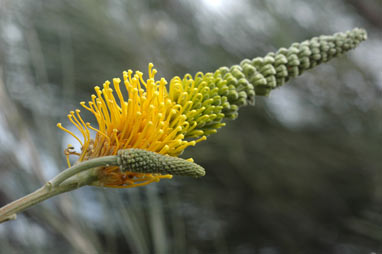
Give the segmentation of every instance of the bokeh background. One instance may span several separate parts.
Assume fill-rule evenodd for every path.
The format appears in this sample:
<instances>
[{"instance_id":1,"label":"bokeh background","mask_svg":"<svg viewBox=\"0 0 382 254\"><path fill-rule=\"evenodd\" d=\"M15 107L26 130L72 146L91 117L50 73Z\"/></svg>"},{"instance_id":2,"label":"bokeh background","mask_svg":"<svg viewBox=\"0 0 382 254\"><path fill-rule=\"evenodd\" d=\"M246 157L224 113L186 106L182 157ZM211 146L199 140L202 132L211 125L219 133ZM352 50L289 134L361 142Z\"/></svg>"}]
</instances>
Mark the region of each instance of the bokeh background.
<instances>
[{"instance_id":1,"label":"bokeh background","mask_svg":"<svg viewBox=\"0 0 382 254\"><path fill-rule=\"evenodd\" d=\"M142 1L112 0L52 0L0 0L0 205L5 204L36 189L66 166L63 151L67 143L76 143L55 126L58 121L70 127L66 114L90 98L94 86L114 77L121 77L122 71L128 69L146 71L148 62L153 62L159 71L158 76L168 80L175 75L209 71L239 63L242 59L263 56L268 52L322 34L330 34L360 26L367 29L370 38L359 47L346 55L316 68L289 82L266 98L257 97L256 106L241 109L238 119L229 123L206 141L186 150L182 158L192 158L207 169L207 175L199 180L178 177L145 187L125 190L87 187L49 200L18 215L18 219L0 225L0 253L257 253L266 254L289 253L382 253L382 42L382 3L378 0L323 0L319 1L285 0L252 1L246 0L146 0Z\"/></svg>"}]
</instances>

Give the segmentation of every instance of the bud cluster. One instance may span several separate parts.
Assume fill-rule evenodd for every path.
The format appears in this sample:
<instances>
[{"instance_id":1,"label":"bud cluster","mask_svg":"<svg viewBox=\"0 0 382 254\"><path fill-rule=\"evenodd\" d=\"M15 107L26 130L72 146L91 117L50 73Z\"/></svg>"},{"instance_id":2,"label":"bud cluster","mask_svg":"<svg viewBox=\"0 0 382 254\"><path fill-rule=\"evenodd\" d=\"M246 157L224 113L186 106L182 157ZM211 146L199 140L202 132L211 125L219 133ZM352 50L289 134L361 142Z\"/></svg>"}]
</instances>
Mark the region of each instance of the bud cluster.
<instances>
[{"instance_id":1,"label":"bud cluster","mask_svg":"<svg viewBox=\"0 0 382 254\"><path fill-rule=\"evenodd\" d=\"M197 73L194 79L188 73L184 78L174 77L170 83L170 98L182 107L189 125L185 130L185 137L198 137L215 133L217 129L225 125L223 119L237 119L239 108L246 105L254 105L255 95L265 96L269 94L271 90L282 85L291 78L302 74L303 72L342 54L354 48L361 42L367 38L366 31L362 29L356 28L345 33L337 33L331 36L321 36L299 43L294 43L288 48L281 48L276 52L269 53L264 57L257 57L251 60L245 59L238 65L234 65L230 67L221 67L213 73Z\"/></svg>"}]
</instances>

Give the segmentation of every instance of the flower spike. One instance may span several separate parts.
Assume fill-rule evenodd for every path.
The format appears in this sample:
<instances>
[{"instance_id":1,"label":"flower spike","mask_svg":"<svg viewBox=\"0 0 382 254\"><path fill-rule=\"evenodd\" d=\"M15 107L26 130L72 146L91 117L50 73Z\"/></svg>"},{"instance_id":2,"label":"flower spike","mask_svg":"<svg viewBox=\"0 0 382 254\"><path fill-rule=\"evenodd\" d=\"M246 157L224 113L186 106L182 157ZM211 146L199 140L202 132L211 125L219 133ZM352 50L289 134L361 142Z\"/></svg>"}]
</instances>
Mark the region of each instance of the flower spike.
<instances>
[{"instance_id":1,"label":"flower spike","mask_svg":"<svg viewBox=\"0 0 382 254\"><path fill-rule=\"evenodd\" d=\"M367 37L365 30L356 28L345 33L339 33L329 36L315 37L300 43L294 43L288 48L282 48L263 57L242 60L240 64L217 69L214 73L205 73L199 72L193 77L188 73L182 78L177 76L171 79L167 90L167 82L163 77L159 81L155 80L156 71L150 62L148 69L149 78L145 80L141 72L128 71L123 73L123 83L128 96L124 96L120 86L121 80L116 77L112 82L106 81L101 88L97 86L88 104L81 102L82 106L94 115L98 124L97 129L80 117L79 110L73 111L68 115L69 120L78 128L83 137L79 138L58 123L58 127L72 135L81 143L82 149L80 153L71 152L66 155L79 154L79 162L98 157L121 154L123 167L102 167L98 172L97 185L120 188L126 188L145 185L163 178L171 178L172 174L196 176L204 176L204 170L194 163L175 158L182 153L184 149L206 139L208 135L212 134L225 125L226 119L236 119L240 107L254 104L255 95L266 96L274 89L282 85L291 78L302 74L303 72L342 54L354 48ZM89 129L96 132L95 137L90 138ZM129 149L130 153L121 153L122 149Z\"/></svg>"}]
</instances>

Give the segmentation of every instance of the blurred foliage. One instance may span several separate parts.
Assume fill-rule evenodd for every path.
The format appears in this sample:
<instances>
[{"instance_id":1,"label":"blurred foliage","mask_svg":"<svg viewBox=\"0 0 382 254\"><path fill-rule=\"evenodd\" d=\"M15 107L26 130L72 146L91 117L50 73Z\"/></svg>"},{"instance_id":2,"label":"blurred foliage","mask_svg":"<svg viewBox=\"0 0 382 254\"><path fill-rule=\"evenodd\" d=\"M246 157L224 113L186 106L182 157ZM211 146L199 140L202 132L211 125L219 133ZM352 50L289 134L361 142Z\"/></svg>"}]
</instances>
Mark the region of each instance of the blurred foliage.
<instances>
[{"instance_id":1,"label":"blurred foliage","mask_svg":"<svg viewBox=\"0 0 382 254\"><path fill-rule=\"evenodd\" d=\"M364 253L381 251L382 231L382 191L381 186L382 107L380 98L382 85L382 22L380 1L331 0L317 1L287 0L249 1L244 0L182 1L67 0L51 1L0 0L0 159L0 204L4 204L39 187L44 181L65 167L63 149L69 139L55 127L55 122L64 122L68 111L78 107L80 101L88 99L94 85L100 85L107 79L119 76L126 69L146 71L148 62L153 62L161 75L168 79L175 75L212 71L221 66L236 64L244 58L251 58L317 35L344 31L357 26L368 29L369 39L353 52L308 72L264 98L258 96L255 107L241 109L238 119L229 123L206 141L186 151L182 158L192 157L207 169L207 175L199 180L178 178L142 188L123 190L87 188L63 195L31 209L14 220L0 226L0 253L66 253L70 252L87 253L265 253Z\"/></svg>"}]
</instances>

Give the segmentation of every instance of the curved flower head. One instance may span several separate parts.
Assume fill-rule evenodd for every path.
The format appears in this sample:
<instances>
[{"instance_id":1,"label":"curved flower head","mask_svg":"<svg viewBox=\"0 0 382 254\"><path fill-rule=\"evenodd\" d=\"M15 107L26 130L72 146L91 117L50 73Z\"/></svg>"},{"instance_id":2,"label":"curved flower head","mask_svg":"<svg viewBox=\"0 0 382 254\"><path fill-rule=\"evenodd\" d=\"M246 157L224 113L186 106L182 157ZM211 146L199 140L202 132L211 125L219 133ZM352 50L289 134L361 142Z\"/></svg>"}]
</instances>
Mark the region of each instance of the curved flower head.
<instances>
[{"instance_id":1,"label":"curved flower head","mask_svg":"<svg viewBox=\"0 0 382 254\"><path fill-rule=\"evenodd\" d=\"M268 53L265 57L257 57L251 60L245 59L238 65L220 68L213 73L197 73L194 78L187 73L183 79L179 77L172 78L167 91L165 78L155 82L156 71L150 63L148 70L149 78L144 81L142 73L137 71L134 75L131 70L123 73L124 89L120 88L121 79L113 79L113 90L109 81L104 82L103 88L95 87L96 94L92 96L88 104L81 102L82 106L94 115L99 127L95 128L81 118L80 111L70 112L68 118L81 132L82 138L78 137L58 123L58 127L71 134L80 142L82 147L79 153L73 151L70 145L66 151L67 156L74 154L79 156L79 162L96 157L117 154L119 149L136 148L177 157L184 149L206 139L206 137L225 125L224 119L236 119L240 107L254 104L255 95L267 95L274 89L282 85L291 78L295 77L312 68L356 47L359 43L367 38L365 30L356 28L345 33L338 33L331 36L324 36L316 37L301 43L293 43L288 49L282 48L275 52ZM144 173L122 172L116 167L106 167L99 170L99 185L114 187L131 187L144 185L165 178L171 178L171 175L163 175L156 173ZM93 139L90 134L91 130L96 132ZM128 93L125 98L122 93Z\"/></svg>"}]
</instances>

